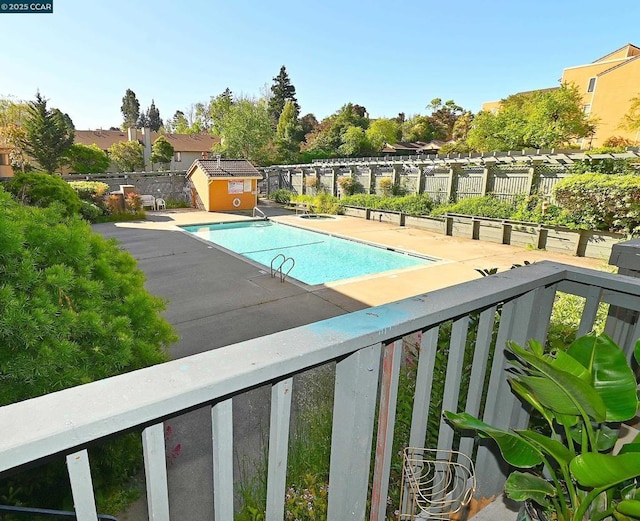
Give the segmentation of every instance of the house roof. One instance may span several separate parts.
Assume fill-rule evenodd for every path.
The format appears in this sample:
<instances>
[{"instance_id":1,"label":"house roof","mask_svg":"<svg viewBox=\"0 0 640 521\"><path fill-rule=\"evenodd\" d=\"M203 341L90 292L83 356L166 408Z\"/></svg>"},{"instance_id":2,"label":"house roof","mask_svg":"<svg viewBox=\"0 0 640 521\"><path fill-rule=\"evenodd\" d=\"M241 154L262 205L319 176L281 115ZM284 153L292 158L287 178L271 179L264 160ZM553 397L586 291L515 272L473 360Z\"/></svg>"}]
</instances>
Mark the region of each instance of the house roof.
<instances>
[{"instance_id":1,"label":"house roof","mask_svg":"<svg viewBox=\"0 0 640 521\"><path fill-rule=\"evenodd\" d=\"M627 58L632 56L639 52L640 52L640 48L628 42L627 44L611 52L606 55L599 58L592 63L596 63L605 60L611 56L623 50L627 49Z\"/></svg>"},{"instance_id":2,"label":"house roof","mask_svg":"<svg viewBox=\"0 0 640 521\"><path fill-rule=\"evenodd\" d=\"M161 134L157 132L150 132L151 145L160 135L164 135L171 144L176 152L194 152L198 153L210 151L213 145L220 143L220 138L206 134ZM106 150L115 143L128 141L128 132L119 130L75 130L75 143L87 145L95 144L103 150ZM137 130L137 141L143 143L143 133Z\"/></svg>"},{"instance_id":3,"label":"house roof","mask_svg":"<svg viewBox=\"0 0 640 521\"><path fill-rule=\"evenodd\" d=\"M200 168L208 178L228 178L232 177L243 178L255 178L262 179L263 175L247 160L216 159L199 159L194 161L187 171L186 178L188 178L195 172L196 168Z\"/></svg>"}]
</instances>

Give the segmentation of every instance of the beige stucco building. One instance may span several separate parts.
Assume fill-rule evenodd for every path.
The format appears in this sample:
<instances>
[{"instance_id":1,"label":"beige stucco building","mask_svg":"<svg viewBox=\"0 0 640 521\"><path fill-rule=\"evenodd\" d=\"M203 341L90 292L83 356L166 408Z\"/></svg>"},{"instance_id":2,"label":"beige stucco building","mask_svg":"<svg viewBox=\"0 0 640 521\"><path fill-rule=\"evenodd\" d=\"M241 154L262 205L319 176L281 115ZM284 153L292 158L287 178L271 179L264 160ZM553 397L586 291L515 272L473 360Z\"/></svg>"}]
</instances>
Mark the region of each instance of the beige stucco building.
<instances>
[{"instance_id":1,"label":"beige stucco building","mask_svg":"<svg viewBox=\"0 0 640 521\"><path fill-rule=\"evenodd\" d=\"M632 98L640 96L640 48L632 44L628 44L588 64L566 67L562 73L561 83L575 84L582 94L584 111L596 121L596 131L592 138L584 138L581 143L584 148L600 147L609 137L622 137L636 144L640 143L640 132L626 130L622 124L624 116L629 110ZM500 100L483 103L482 110L493 112L499 110Z\"/></svg>"}]
</instances>

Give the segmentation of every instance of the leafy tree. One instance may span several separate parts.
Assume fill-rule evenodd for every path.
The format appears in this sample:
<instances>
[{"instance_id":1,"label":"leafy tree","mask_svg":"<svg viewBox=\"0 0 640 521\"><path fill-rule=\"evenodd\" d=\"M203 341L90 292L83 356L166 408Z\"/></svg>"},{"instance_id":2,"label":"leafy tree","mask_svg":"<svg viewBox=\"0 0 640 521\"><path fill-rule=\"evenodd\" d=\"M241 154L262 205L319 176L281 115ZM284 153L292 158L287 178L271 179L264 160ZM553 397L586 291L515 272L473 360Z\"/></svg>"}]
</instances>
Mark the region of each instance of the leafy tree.
<instances>
[{"instance_id":1,"label":"leafy tree","mask_svg":"<svg viewBox=\"0 0 640 521\"><path fill-rule=\"evenodd\" d=\"M582 106L582 97L578 87L574 85L563 84L560 88L522 93L510 96L501 102L501 106L497 114L480 113L475 118L468 136L468 144L476 151L513 150L525 148L550 148L568 144L571 140L591 135L594 130L594 123L584 112Z\"/></svg>"},{"instance_id":2,"label":"leafy tree","mask_svg":"<svg viewBox=\"0 0 640 521\"><path fill-rule=\"evenodd\" d=\"M20 143L24 141L26 137L23 123L26 117L28 106L26 102L21 101L8 98L0 98L0 144L9 149L9 157L11 165L15 170L27 171L31 169L30 159L22 149Z\"/></svg>"},{"instance_id":3,"label":"leafy tree","mask_svg":"<svg viewBox=\"0 0 640 521\"><path fill-rule=\"evenodd\" d=\"M284 109L279 119L276 131L276 142L281 154L282 160L288 161L293 159L300 149L300 137L302 133L302 128L298 121L296 113L296 108L293 102L289 101L285 103Z\"/></svg>"},{"instance_id":4,"label":"leafy tree","mask_svg":"<svg viewBox=\"0 0 640 521\"><path fill-rule=\"evenodd\" d=\"M400 125L396 119L387 119L381 118L372 122L366 132L366 136L370 143L370 147L374 152L378 152L387 144L393 144L398 142L401 137L401 129Z\"/></svg>"},{"instance_id":5,"label":"leafy tree","mask_svg":"<svg viewBox=\"0 0 640 521\"><path fill-rule=\"evenodd\" d=\"M60 214L67 216L75 214L80 210L81 205L80 200L78 195L68 183L58 176L52 176L48 174L32 172L24 173L20 172L9 181L8 190L22 203L26 205L42 207L48 207L53 205L57 205Z\"/></svg>"},{"instance_id":6,"label":"leafy tree","mask_svg":"<svg viewBox=\"0 0 640 521\"><path fill-rule=\"evenodd\" d=\"M165 128L166 132L170 133L185 134L189 133L189 123L186 118L184 112L177 110L174 115L172 119L165 121Z\"/></svg>"},{"instance_id":7,"label":"leafy tree","mask_svg":"<svg viewBox=\"0 0 640 521\"><path fill-rule=\"evenodd\" d=\"M314 114L308 113L300 118L299 121L301 127L301 131L302 135L300 141L302 141L307 134L314 131L319 124Z\"/></svg>"},{"instance_id":8,"label":"leafy tree","mask_svg":"<svg viewBox=\"0 0 640 521\"><path fill-rule=\"evenodd\" d=\"M135 127L140 116L140 104L135 94L131 89L127 89L122 100L121 110L124 120L121 128L126 129L131 127Z\"/></svg>"},{"instance_id":9,"label":"leafy tree","mask_svg":"<svg viewBox=\"0 0 640 521\"><path fill-rule=\"evenodd\" d=\"M73 143L75 135L73 125L69 117L58 110L47 108L47 100L38 92L34 101L29 102L23 122L24 133L17 138L20 147L24 153L35 159L42 169L48 173L54 173L59 167L63 161L64 155Z\"/></svg>"},{"instance_id":10,"label":"leafy tree","mask_svg":"<svg viewBox=\"0 0 640 521\"><path fill-rule=\"evenodd\" d=\"M273 84L271 87L271 96L269 100L268 110L273 122L275 128L283 111L287 101L293 102L295 109L297 118L299 114L300 108L296 98L296 92L295 88L291 83L289 76L284 65L280 69L279 74L273 78Z\"/></svg>"},{"instance_id":11,"label":"leafy tree","mask_svg":"<svg viewBox=\"0 0 640 521\"><path fill-rule=\"evenodd\" d=\"M402 133L401 140L407 142L429 142L436 138L436 129L431 118L429 116L421 115L414 115L402 123Z\"/></svg>"},{"instance_id":12,"label":"leafy tree","mask_svg":"<svg viewBox=\"0 0 640 521\"><path fill-rule=\"evenodd\" d=\"M156 107L153 98L151 104L146 111L145 124L142 128L149 127L152 131L156 132L163 126L163 122L160 116L159 110Z\"/></svg>"},{"instance_id":13,"label":"leafy tree","mask_svg":"<svg viewBox=\"0 0 640 521\"><path fill-rule=\"evenodd\" d=\"M453 100L448 100L444 104L440 98L434 98L426 108L433 110L430 118L435 131L434 139L449 140L453 139L453 132L456 121L465 111L462 107L456 104Z\"/></svg>"},{"instance_id":14,"label":"leafy tree","mask_svg":"<svg viewBox=\"0 0 640 521\"><path fill-rule=\"evenodd\" d=\"M221 143L213 147L227 158L244 158L260 164L268 163L273 153L269 149L269 145L274 135L268 111L267 102L263 99L255 100L244 98L234 102L219 123Z\"/></svg>"},{"instance_id":15,"label":"leafy tree","mask_svg":"<svg viewBox=\"0 0 640 521\"><path fill-rule=\"evenodd\" d=\"M110 162L108 155L94 143L91 145L86 145L78 143L71 146L65 155L65 159L71 171L78 174L84 174L101 173L106 172L109 166Z\"/></svg>"},{"instance_id":16,"label":"leafy tree","mask_svg":"<svg viewBox=\"0 0 640 521\"><path fill-rule=\"evenodd\" d=\"M342 155L353 157L363 155L365 155L371 151L371 145L364 130L360 127L354 126L350 126L345 131L342 137L342 143L338 148L338 152Z\"/></svg>"},{"instance_id":17,"label":"leafy tree","mask_svg":"<svg viewBox=\"0 0 640 521\"><path fill-rule=\"evenodd\" d=\"M350 103L347 103L334 114L325 119L317 126L315 130L306 136L306 141L303 147L304 151L310 151L316 153L325 153L331 155L335 155L342 144L345 135L349 127L360 127L363 131L368 128L369 122L364 107ZM349 138L352 140L357 136L353 130Z\"/></svg>"},{"instance_id":18,"label":"leafy tree","mask_svg":"<svg viewBox=\"0 0 640 521\"><path fill-rule=\"evenodd\" d=\"M159 136L155 141L152 147L151 163L157 163L166 164L170 163L173 157L174 153L174 148L165 136Z\"/></svg>"},{"instance_id":19,"label":"leafy tree","mask_svg":"<svg viewBox=\"0 0 640 521\"><path fill-rule=\"evenodd\" d=\"M122 251L116 243L92 232L89 224L78 217L62 218L58 207L36 208L19 204L0 188L0 264L3 268L0 290L0 337L2 341L0 352L0 371L3 375L0 390L0 406L144 367L167 360L166 347L177 338L171 327L161 315L166 303L149 294L144 287L144 276L129 253ZM100 501L111 488L116 488L139 468L140 459L139 442L129 438L109 442L107 446L90 449L96 495ZM58 494L66 479L64 465L60 462L0 482L0 496L4 497L12 491L18 504L35 504L61 509L70 498ZM50 180L64 181L53 176L42 175Z\"/></svg>"},{"instance_id":20,"label":"leafy tree","mask_svg":"<svg viewBox=\"0 0 640 521\"><path fill-rule=\"evenodd\" d=\"M144 156L143 147L138 141L129 141L127 142L119 142L109 147L108 152L110 158L116 165L120 171L127 172L131 172L144 167Z\"/></svg>"}]
</instances>

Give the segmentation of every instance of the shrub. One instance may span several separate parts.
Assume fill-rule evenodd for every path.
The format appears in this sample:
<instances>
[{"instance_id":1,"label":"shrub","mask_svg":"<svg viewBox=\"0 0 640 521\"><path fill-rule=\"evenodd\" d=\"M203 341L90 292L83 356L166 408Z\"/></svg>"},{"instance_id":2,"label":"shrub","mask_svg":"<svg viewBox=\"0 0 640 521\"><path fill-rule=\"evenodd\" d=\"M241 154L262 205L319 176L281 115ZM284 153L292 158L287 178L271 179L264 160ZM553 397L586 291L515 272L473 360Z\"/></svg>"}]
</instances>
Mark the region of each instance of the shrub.
<instances>
[{"instance_id":1,"label":"shrub","mask_svg":"<svg viewBox=\"0 0 640 521\"><path fill-rule=\"evenodd\" d=\"M0 287L0 371L2 378L0 389L0 406L144 367L167 360L166 347L177 339L172 327L160 316L166 303L144 290L144 276L131 255L120 250L115 240L107 240L92 232L89 224L77 216L62 218L56 208L37 208L20 205L0 189L0 264L2 268L2 283ZM137 470L140 463L140 439L138 435L133 442L130 438L118 439L90 450L96 488L100 486L101 510L107 499L106 490L122 489L123 482ZM64 463L60 461L0 482L0 497L6 496L13 486L15 502L61 509L70 502L60 501L60 489L68 488Z\"/></svg>"},{"instance_id":2,"label":"shrub","mask_svg":"<svg viewBox=\"0 0 640 521\"><path fill-rule=\"evenodd\" d=\"M639 172L634 168L634 164L638 165L637 159L589 158L577 161L571 166L570 171L575 174L591 173L614 174L633 174ZM591 150L586 153L587 156L599 154L622 153L626 151L625 147L619 146L609 146Z\"/></svg>"},{"instance_id":3,"label":"shrub","mask_svg":"<svg viewBox=\"0 0 640 521\"><path fill-rule=\"evenodd\" d=\"M78 213L81 207L80 199L77 194L67 183L57 176L49 174L32 172L26 173L18 173L8 184L8 191L14 195L18 200L24 204L32 206L45 207L58 203L64 215L68 216Z\"/></svg>"},{"instance_id":4,"label":"shrub","mask_svg":"<svg viewBox=\"0 0 640 521\"><path fill-rule=\"evenodd\" d=\"M515 211L514 203L500 200L490 194L485 196L478 196L466 198L454 203L447 204L436 207L433 211L431 215L443 215L447 213L453 213L483 217L494 218L507 219L511 218Z\"/></svg>"},{"instance_id":5,"label":"shrub","mask_svg":"<svg viewBox=\"0 0 640 521\"><path fill-rule=\"evenodd\" d=\"M393 179L386 177L381 179L378 183L377 190L375 190L385 197L388 197L392 195L393 183Z\"/></svg>"},{"instance_id":6,"label":"shrub","mask_svg":"<svg viewBox=\"0 0 640 521\"><path fill-rule=\"evenodd\" d=\"M107 183L92 181L74 181L68 183L77 193L81 200L90 201L96 204L101 205L105 195L109 189L109 185Z\"/></svg>"},{"instance_id":7,"label":"shrub","mask_svg":"<svg viewBox=\"0 0 640 521\"><path fill-rule=\"evenodd\" d=\"M343 198L342 201L343 205L369 208L379 210L395 211L405 213L409 215L426 215L430 213L433 207L433 200L426 194L414 194L401 197L386 197L378 195L368 194L355 194L355 195Z\"/></svg>"},{"instance_id":8,"label":"shrub","mask_svg":"<svg viewBox=\"0 0 640 521\"><path fill-rule=\"evenodd\" d=\"M98 221L105 213L104 209L91 202L82 199L80 213L83 218L92 223L98 222Z\"/></svg>"},{"instance_id":9,"label":"shrub","mask_svg":"<svg viewBox=\"0 0 640 521\"><path fill-rule=\"evenodd\" d=\"M338 183L342 191L345 196L350 196L356 193L360 193L364 191L364 186L353 176L346 176L338 178Z\"/></svg>"},{"instance_id":10,"label":"shrub","mask_svg":"<svg viewBox=\"0 0 640 521\"><path fill-rule=\"evenodd\" d=\"M560 205L583 227L600 230L617 231L632 233L640 231L640 175L581 174L566 178L557 183L553 190L553 194Z\"/></svg>"},{"instance_id":11,"label":"shrub","mask_svg":"<svg viewBox=\"0 0 640 521\"><path fill-rule=\"evenodd\" d=\"M511 216L511 220L541 223L549 225L559 226L563 226L575 229L578 225L574 217L561 207L557 205L547 202L546 208L543 214L543 204L545 200L543 197L536 195L530 196L522 196L517 199L515 212Z\"/></svg>"},{"instance_id":12,"label":"shrub","mask_svg":"<svg viewBox=\"0 0 640 521\"><path fill-rule=\"evenodd\" d=\"M291 201L291 197L295 195L295 192L288 190L284 189L280 189L270 193L268 196L269 199L274 201L280 204L287 204Z\"/></svg>"},{"instance_id":13,"label":"shrub","mask_svg":"<svg viewBox=\"0 0 640 521\"><path fill-rule=\"evenodd\" d=\"M142 210L142 204L141 200L140 195L134 192L132 192L126 195L125 202L125 209L129 212L135 214L139 214Z\"/></svg>"}]
</instances>

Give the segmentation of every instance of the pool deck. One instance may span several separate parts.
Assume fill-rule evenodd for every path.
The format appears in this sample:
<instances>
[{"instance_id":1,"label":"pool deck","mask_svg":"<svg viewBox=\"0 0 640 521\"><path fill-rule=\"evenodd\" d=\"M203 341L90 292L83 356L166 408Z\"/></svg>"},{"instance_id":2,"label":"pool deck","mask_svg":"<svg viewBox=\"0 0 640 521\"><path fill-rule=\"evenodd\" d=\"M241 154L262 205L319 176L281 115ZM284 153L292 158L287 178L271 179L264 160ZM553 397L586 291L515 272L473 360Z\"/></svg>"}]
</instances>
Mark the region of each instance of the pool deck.
<instances>
[{"instance_id":1,"label":"pool deck","mask_svg":"<svg viewBox=\"0 0 640 521\"><path fill-rule=\"evenodd\" d=\"M509 269L512 264L548 259L597 269L605 266L605 260L588 259L445 236L424 231L350 217L322 220L301 219L282 209L266 206L263 211L275 220L354 239L437 257L444 260L425 267L411 268L317 286L307 286L287 280L284 284L269 276L268 270L224 252L178 228L182 225L249 220L241 214L210 213L189 209L148 212L146 221L96 224L92 229L106 237L113 237L138 260L138 267L146 274L146 287L152 293L169 301L164 316L176 328L181 340L170 347L170 357L175 359L253 338L415 295L481 277L473 268L490 268ZM212 496L212 445L202 433L211 432L211 411L204 407L169 421L172 431L170 446L182 446L179 458L171 459L168 468L171 518L198 521L211 521L213 517L213 501L202 499ZM239 437L233 442L239 460L260 458L264 439L257 426L268 425L270 389L261 388L234 399L234 431ZM148 521L144 496L127 511L117 515L123 521Z\"/></svg>"},{"instance_id":2,"label":"pool deck","mask_svg":"<svg viewBox=\"0 0 640 521\"><path fill-rule=\"evenodd\" d=\"M269 216L272 220L348 238L437 258L438 262L425 266L392 271L314 286L307 286L308 290L350 311L386 303L482 277L476 270L496 267L501 271L508 269L514 264L550 260L588 268L603 269L607 263L607 259L591 259L555 253L443 235L427 231L353 217L338 216L334 219L304 219L290 213L284 215ZM195 224L248 220L252 218L237 214L206 212L189 209L150 213L150 219L144 222L122 223L115 225L122 227L139 227L158 230L165 229L175 230L177 226ZM352 301L358 302L354 307L348 304Z\"/></svg>"}]
</instances>

